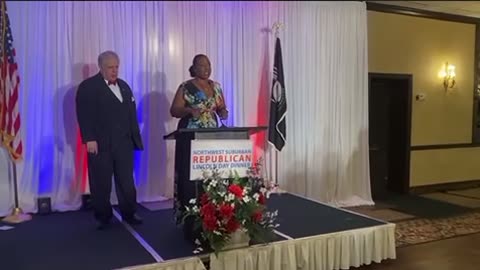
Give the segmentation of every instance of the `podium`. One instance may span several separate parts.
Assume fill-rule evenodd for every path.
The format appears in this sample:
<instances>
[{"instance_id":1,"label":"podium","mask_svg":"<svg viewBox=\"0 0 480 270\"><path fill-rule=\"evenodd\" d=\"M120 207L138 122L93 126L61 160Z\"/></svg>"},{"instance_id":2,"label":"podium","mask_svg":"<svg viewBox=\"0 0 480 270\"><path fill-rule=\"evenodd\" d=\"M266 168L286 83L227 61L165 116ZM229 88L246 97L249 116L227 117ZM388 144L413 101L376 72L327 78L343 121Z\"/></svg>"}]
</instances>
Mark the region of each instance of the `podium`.
<instances>
[{"instance_id":1,"label":"podium","mask_svg":"<svg viewBox=\"0 0 480 270\"><path fill-rule=\"evenodd\" d=\"M198 200L203 192L202 185L202 181L198 181L201 177L202 171L216 168L220 170L236 170L242 177L251 166L253 146L250 136L267 129L264 125L256 127L233 127L205 128L195 129L181 128L169 134L164 136L164 140L175 140L175 162L174 177L176 205L174 206L181 211L189 204L190 199L195 198ZM186 220L183 227L186 238L193 241L199 238L199 232L194 232L193 227L192 220Z\"/></svg>"}]
</instances>

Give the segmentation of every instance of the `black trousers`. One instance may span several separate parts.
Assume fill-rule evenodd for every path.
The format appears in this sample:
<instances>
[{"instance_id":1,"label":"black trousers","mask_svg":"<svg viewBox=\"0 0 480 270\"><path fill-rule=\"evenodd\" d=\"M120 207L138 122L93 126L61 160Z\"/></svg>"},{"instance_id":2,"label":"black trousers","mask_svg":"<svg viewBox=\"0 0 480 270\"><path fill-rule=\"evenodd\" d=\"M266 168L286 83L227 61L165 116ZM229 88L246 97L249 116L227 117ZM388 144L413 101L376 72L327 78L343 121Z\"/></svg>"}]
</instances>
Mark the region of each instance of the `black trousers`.
<instances>
[{"instance_id":1,"label":"black trousers","mask_svg":"<svg viewBox=\"0 0 480 270\"><path fill-rule=\"evenodd\" d=\"M112 207L110 203L110 197L112 185L112 174L114 177L115 186L122 218L127 219L133 216L136 210L136 191L133 176L133 157L134 155L132 139L125 136L121 141L117 141L116 146L112 147L111 151L99 152L96 155L88 153L89 184L95 219L101 222L107 222L113 217Z\"/></svg>"}]
</instances>

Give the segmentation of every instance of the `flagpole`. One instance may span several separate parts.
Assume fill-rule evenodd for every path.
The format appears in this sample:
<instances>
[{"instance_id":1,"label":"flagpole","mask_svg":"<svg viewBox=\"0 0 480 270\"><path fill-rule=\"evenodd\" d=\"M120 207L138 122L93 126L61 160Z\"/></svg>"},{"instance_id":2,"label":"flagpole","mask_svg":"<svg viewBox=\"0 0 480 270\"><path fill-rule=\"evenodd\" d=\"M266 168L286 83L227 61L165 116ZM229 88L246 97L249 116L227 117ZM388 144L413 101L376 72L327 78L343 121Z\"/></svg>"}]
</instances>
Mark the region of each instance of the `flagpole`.
<instances>
[{"instance_id":1,"label":"flagpole","mask_svg":"<svg viewBox=\"0 0 480 270\"><path fill-rule=\"evenodd\" d=\"M2 221L6 223L20 223L31 220L32 216L28 214L24 214L23 210L19 207L18 192L17 171L15 160L11 159L13 171L14 189L14 202L15 204L11 214L3 219Z\"/></svg>"},{"instance_id":2,"label":"flagpole","mask_svg":"<svg viewBox=\"0 0 480 270\"><path fill-rule=\"evenodd\" d=\"M277 186L279 185L278 183L278 152L276 151L274 151L275 155L275 186L279 187Z\"/></svg>"},{"instance_id":3,"label":"flagpole","mask_svg":"<svg viewBox=\"0 0 480 270\"><path fill-rule=\"evenodd\" d=\"M26 221L28 221L32 219L31 215L25 214L23 212L19 205L18 192L17 170L15 161L20 159L20 155L17 156L16 149L10 149L10 147L13 147L13 141L5 143L5 137L3 138L0 137L4 143L11 156L10 159L12 163L14 188L14 202L15 204L11 214L3 219L2 221L6 223L20 223ZM8 24L8 19L6 11L6 1L1 1L0 5L2 22L1 36L0 41L3 44L7 43L11 44L13 41ZM11 55L12 59L14 55L14 50L8 50L7 45L2 47L2 52L1 52L3 59L2 69L9 69L5 65L7 62L7 51L13 55ZM9 39L5 40L7 37L7 32L10 34ZM3 89L5 95L7 95L6 89ZM10 135L8 132L2 136ZM4 107L4 113L6 113L6 107ZM5 87L5 84L2 84L2 87ZM7 31L7 25L9 30Z\"/></svg>"}]
</instances>

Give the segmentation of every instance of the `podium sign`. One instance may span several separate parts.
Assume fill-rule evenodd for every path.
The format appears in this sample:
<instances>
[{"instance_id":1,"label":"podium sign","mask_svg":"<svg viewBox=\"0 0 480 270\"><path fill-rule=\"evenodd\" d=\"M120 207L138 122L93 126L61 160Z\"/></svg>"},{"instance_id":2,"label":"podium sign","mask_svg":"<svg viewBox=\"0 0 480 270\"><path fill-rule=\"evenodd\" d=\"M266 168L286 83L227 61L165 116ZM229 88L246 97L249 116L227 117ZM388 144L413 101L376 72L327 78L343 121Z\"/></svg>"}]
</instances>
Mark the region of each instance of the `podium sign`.
<instances>
[{"instance_id":1,"label":"podium sign","mask_svg":"<svg viewBox=\"0 0 480 270\"><path fill-rule=\"evenodd\" d=\"M191 140L190 169L190 180L193 181L202 179L204 171L209 172L215 168L227 178L231 171L232 173L236 171L241 178L247 176L248 169L252 166L253 152L253 144L251 140L230 140L226 139L214 140L198 140Z\"/></svg>"},{"instance_id":2,"label":"podium sign","mask_svg":"<svg viewBox=\"0 0 480 270\"><path fill-rule=\"evenodd\" d=\"M249 169L252 165L253 143L250 139L251 135L267 129L267 127L262 126L258 127L236 127L202 128L194 129L180 128L173 132L164 136L164 140L175 140L175 171L174 178L177 194L175 195L179 209L184 209L192 198L199 200L203 192L202 182L194 180L203 179L203 171L210 172L214 167L223 172L223 177L228 177L230 172L237 172L241 177L245 177ZM194 229L192 217L188 217L185 221L183 228L186 239L193 241L199 237L199 231Z\"/></svg>"}]
</instances>

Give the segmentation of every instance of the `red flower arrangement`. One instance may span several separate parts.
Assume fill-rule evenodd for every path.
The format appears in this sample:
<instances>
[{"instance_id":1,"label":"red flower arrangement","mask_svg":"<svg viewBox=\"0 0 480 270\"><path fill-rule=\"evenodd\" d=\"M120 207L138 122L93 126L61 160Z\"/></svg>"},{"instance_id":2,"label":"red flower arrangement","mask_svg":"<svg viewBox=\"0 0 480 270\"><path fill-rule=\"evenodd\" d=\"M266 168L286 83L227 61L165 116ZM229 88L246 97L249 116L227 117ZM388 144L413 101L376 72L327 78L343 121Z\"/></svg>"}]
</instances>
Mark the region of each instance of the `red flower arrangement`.
<instances>
[{"instance_id":1,"label":"red flower arrangement","mask_svg":"<svg viewBox=\"0 0 480 270\"><path fill-rule=\"evenodd\" d=\"M241 178L236 173L233 177L227 178L222 178L218 170L213 170L210 176L205 176L203 183L203 188L204 192L199 199L191 199L189 204L183 214L183 220L188 217L193 216L198 227L201 227L201 234L203 242L208 243L210 247L216 253L223 249L230 241L232 234L241 230L248 235L250 239L259 242L267 242L275 229L278 225L274 223L278 212L271 212L267 211L266 200L274 186L265 181L259 175L259 167L257 163L257 167L250 169L247 177ZM204 250L200 247L194 253ZM202 241L196 241L198 245Z\"/></svg>"}]
</instances>

